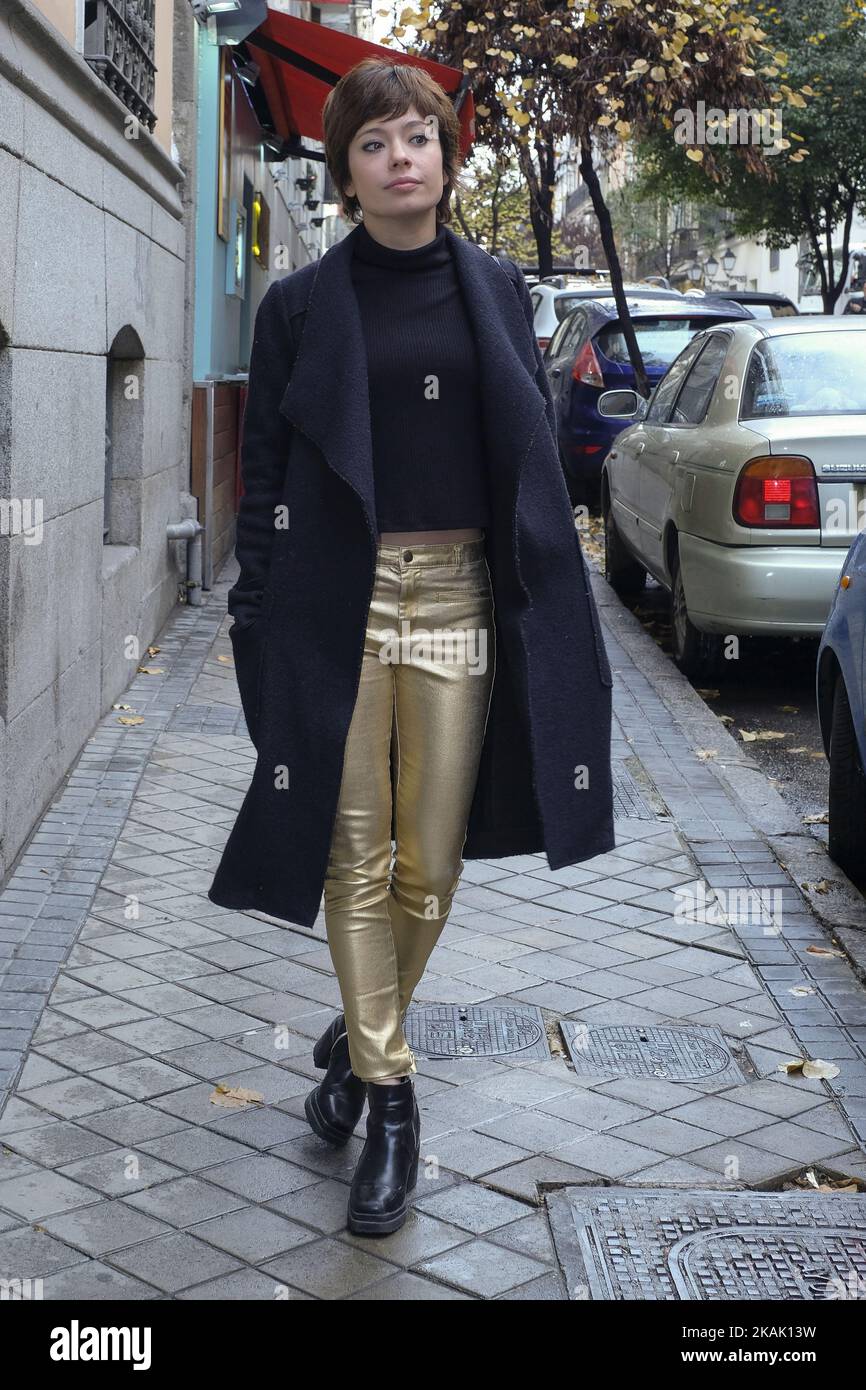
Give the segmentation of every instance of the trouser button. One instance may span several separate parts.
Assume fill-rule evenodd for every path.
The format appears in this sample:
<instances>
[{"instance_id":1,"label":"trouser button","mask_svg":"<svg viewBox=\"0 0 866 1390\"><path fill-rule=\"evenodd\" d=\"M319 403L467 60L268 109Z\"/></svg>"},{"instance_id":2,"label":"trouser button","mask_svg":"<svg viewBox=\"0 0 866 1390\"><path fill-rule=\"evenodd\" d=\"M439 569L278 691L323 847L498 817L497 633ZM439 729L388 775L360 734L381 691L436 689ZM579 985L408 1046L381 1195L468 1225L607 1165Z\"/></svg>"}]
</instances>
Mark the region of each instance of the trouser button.
<instances>
[{"instance_id":1,"label":"trouser button","mask_svg":"<svg viewBox=\"0 0 866 1390\"><path fill-rule=\"evenodd\" d=\"M413 558L413 552L410 550L405 550L403 553L403 559L406 561L411 561Z\"/></svg>"}]
</instances>

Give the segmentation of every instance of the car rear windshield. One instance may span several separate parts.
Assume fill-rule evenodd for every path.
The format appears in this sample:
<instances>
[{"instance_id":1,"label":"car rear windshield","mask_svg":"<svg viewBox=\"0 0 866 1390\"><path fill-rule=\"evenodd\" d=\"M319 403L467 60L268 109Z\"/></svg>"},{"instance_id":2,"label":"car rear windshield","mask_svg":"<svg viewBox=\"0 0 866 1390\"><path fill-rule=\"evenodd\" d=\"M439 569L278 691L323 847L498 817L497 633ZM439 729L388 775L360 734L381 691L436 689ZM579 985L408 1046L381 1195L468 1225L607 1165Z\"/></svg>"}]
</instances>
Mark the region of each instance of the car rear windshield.
<instances>
[{"instance_id":1,"label":"car rear windshield","mask_svg":"<svg viewBox=\"0 0 866 1390\"><path fill-rule=\"evenodd\" d=\"M739 418L756 419L769 417L866 413L866 332L852 328L828 332L798 333L762 340L753 349L747 369Z\"/></svg>"},{"instance_id":2,"label":"car rear windshield","mask_svg":"<svg viewBox=\"0 0 866 1390\"><path fill-rule=\"evenodd\" d=\"M713 320L706 317L696 318L673 317L653 318L632 320L645 366L649 368L666 368L679 354L699 329L711 326ZM601 329L597 336L596 341L603 355L613 363L628 364L630 359L623 332L618 323L612 323Z\"/></svg>"}]
</instances>

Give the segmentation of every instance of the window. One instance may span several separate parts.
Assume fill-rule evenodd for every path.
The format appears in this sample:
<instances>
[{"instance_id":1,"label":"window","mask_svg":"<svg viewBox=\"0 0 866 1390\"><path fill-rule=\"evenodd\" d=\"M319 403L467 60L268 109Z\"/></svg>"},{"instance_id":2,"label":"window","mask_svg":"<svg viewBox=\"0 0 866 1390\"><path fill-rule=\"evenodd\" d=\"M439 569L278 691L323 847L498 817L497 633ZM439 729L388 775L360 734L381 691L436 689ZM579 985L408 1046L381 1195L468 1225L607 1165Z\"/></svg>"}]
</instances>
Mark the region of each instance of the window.
<instances>
[{"instance_id":1,"label":"window","mask_svg":"<svg viewBox=\"0 0 866 1390\"><path fill-rule=\"evenodd\" d=\"M699 329L707 326L706 318L692 319L684 317L632 319L634 329L645 365L651 368L666 368L670 365ZM618 321L614 321L599 333L597 341L602 353L610 362L627 365L630 361L624 333Z\"/></svg>"},{"instance_id":2,"label":"window","mask_svg":"<svg viewBox=\"0 0 866 1390\"><path fill-rule=\"evenodd\" d=\"M705 340L697 340L693 339L671 366L654 391L646 418L650 422L662 422L667 420L674 401L685 376L696 357Z\"/></svg>"},{"instance_id":3,"label":"window","mask_svg":"<svg viewBox=\"0 0 866 1390\"><path fill-rule=\"evenodd\" d=\"M557 326L545 352L545 357L550 358L554 358L560 354L562 344L571 324L564 321Z\"/></svg>"},{"instance_id":4,"label":"window","mask_svg":"<svg viewBox=\"0 0 866 1390\"><path fill-rule=\"evenodd\" d=\"M780 267L780 253L779 249L770 249L769 256L769 270L771 273L778 272Z\"/></svg>"},{"instance_id":5,"label":"window","mask_svg":"<svg viewBox=\"0 0 866 1390\"><path fill-rule=\"evenodd\" d=\"M759 342L752 351L746 374L740 413L740 419L755 419L776 416L866 414L866 333L853 326L838 331L793 333Z\"/></svg>"},{"instance_id":6,"label":"window","mask_svg":"<svg viewBox=\"0 0 866 1390\"><path fill-rule=\"evenodd\" d=\"M705 417L726 357L729 343L728 335L717 333L708 338L702 351L693 365L681 389L671 416L671 422L677 424L699 424Z\"/></svg>"}]
</instances>

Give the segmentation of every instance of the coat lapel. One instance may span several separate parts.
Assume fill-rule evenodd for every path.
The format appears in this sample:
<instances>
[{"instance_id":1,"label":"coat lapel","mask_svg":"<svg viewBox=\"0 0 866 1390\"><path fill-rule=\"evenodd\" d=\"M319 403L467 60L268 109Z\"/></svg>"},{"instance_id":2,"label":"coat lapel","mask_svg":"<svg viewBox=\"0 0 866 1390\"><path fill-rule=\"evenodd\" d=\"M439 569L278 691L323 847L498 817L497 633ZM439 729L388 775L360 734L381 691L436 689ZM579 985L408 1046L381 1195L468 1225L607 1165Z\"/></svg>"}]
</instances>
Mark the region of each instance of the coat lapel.
<instances>
[{"instance_id":1,"label":"coat lapel","mask_svg":"<svg viewBox=\"0 0 866 1390\"><path fill-rule=\"evenodd\" d=\"M320 449L330 467L350 485L360 497L370 529L377 536L375 497L366 351L359 308L350 276L357 227L327 251L317 264L298 349L289 382L280 405L281 412ZM534 377L536 367L530 327L509 278L493 257L458 235L446 224L446 235L478 349L486 438L497 469L518 473L546 406Z\"/></svg>"}]
</instances>

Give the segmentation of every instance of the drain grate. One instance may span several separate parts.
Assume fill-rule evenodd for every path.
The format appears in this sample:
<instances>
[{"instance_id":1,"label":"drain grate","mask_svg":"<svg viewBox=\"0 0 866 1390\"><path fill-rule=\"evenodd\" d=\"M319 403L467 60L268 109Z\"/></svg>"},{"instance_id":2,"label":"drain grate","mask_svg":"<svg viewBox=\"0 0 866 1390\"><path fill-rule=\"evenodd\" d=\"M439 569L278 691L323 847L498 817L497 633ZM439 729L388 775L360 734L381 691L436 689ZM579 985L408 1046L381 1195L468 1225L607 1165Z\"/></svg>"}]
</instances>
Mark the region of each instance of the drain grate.
<instances>
[{"instance_id":1,"label":"drain grate","mask_svg":"<svg viewBox=\"0 0 866 1390\"><path fill-rule=\"evenodd\" d=\"M544 1018L537 1006L510 1007L439 1005L410 1007L403 1025L408 1046L416 1053L428 1058L487 1057L520 1053L521 1058L551 1058L546 1035Z\"/></svg>"},{"instance_id":2,"label":"drain grate","mask_svg":"<svg viewBox=\"0 0 866 1390\"><path fill-rule=\"evenodd\" d=\"M567 1279L570 1298L600 1300L812 1301L866 1296L866 1196L815 1193L665 1192L649 1189L569 1189L548 1193L547 1204L557 1254Z\"/></svg>"},{"instance_id":3,"label":"drain grate","mask_svg":"<svg viewBox=\"0 0 866 1390\"><path fill-rule=\"evenodd\" d=\"M725 1085L740 1084L744 1077L721 1030L714 1027L637 1026L615 1025L598 1026L562 1019L559 1026L576 1072L580 1074L610 1072L617 1076L636 1076L657 1077L672 1081L710 1080Z\"/></svg>"},{"instance_id":4,"label":"drain grate","mask_svg":"<svg viewBox=\"0 0 866 1390\"><path fill-rule=\"evenodd\" d=\"M646 820L657 820L661 815L649 805L635 779L623 763L614 764L612 773L614 818L630 818Z\"/></svg>"}]
</instances>

